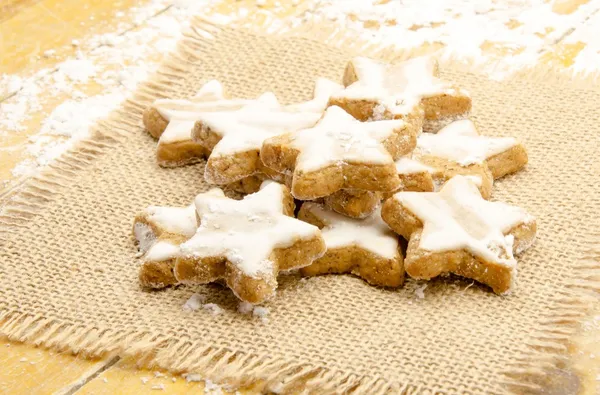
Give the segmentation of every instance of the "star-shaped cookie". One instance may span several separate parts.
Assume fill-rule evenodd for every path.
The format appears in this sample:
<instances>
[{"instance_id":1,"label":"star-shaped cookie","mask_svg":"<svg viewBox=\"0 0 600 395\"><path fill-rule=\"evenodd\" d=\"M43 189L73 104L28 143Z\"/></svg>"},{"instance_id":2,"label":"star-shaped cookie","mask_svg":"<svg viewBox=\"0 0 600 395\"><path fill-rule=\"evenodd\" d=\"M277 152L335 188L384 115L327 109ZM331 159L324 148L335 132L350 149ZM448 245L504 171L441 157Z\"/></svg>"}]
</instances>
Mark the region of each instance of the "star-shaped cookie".
<instances>
[{"instance_id":1,"label":"star-shaped cookie","mask_svg":"<svg viewBox=\"0 0 600 395\"><path fill-rule=\"evenodd\" d=\"M141 254L144 254L143 261L139 274L140 283L143 287L152 288L160 288L177 283L173 271L175 260L179 252L179 244L187 240L195 234L198 225L196 215L195 205L184 207L150 206L134 217L133 234Z\"/></svg>"},{"instance_id":2,"label":"star-shaped cookie","mask_svg":"<svg viewBox=\"0 0 600 395\"><path fill-rule=\"evenodd\" d=\"M280 173L293 172L292 192L295 197L301 200L310 200L330 195L343 188L352 188L370 190L392 191L399 187L399 182L395 167L394 160L411 151L416 143L416 136L403 120L391 120L368 122L360 122L338 106L328 107L323 117L314 127L278 136L265 140L261 152L261 159L265 165Z\"/></svg>"},{"instance_id":3,"label":"star-shaped cookie","mask_svg":"<svg viewBox=\"0 0 600 395\"><path fill-rule=\"evenodd\" d=\"M350 273L360 277L372 285L390 287L397 287L403 284L404 278L403 258L400 248L398 238L383 221L378 210L370 216L364 219L352 219L329 210L318 204L310 202L304 202L298 214L297 218L320 227L328 250L324 256L316 260L310 265L301 269L302 275L311 276L330 273Z\"/></svg>"},{"instance_id":4,"label":"star-shaped cookie","mask_svg":"<svg viewBox=\"0 0 600 395\"><path fill-rule=\"evenodd\" d=\"M237 110L208 113L201 115L196 122L193 133L193 140L211 151L205 170L205 178L210 184L224 185L258 173L261 165L259 154L263 141L269 137L313 126L318 121L327 105L331 93L341 88L338 84L325 79L319 79L316 84L314 92L314 99L310 101L287 106L281 105L273 94L269 93L263 95L257 102L249 104Z\"/></svg>"},{"instance_id":5,"label":"star-shaped cookie","mask_svg":"<svg viewBox=\"0 0 600 395\"><path fill-rule=\"evenodd\" d=\"M287 187L271 181L266 181L259 192L248 195L239 201L227 198L219 188L196 196L195 202L197 213L200 219L200 225L195 235L189 240L181 245L181 252L175 264L175 276L181 283L206 283L223 280L227 285L241 300L252 303L260 303L273 296L277 285L277 276L280 270L289 270L307 266L325 253L325 244L318 228L293 217L294 203Z\"/></svg>"},{"instance_id":6,"label":"star-shaped cookie","mask_svg":"<svg viewBox=\"0 0 600 395\"><path fill-rule=\"evenodd\" d=\"M411 155L399 159L396 163L403 190L426 191L436 191L447 181L456 175L466 176L478 186L484 198L490 198L494 180L519 170L527 163L528 159L527 153L523 145L514 138L480 136L473 122L469 120L461 120L449 124L436 134L423 133L417 140L417 146Z\"/></svg>"},{"instance_id":7,"label":"star-shaped cookie","mask_svg":"<svg viewBox=\"0 0 600 395\"><path fill-rule=\"evenodd\" d=\"M452 273L475 280L489 286L498 294L506 293L512 289L517 273L517 263L513 254L522 252L534 242L536 231L536 220L521 208L498 202L490 202L483 199L476 185L463 176L455 176L438 192L399 192L385 202L382 209L382 218L394 231L409 240L405 262L406 272L413 278L427 280L446 273Z\"/></svg>"},{"instance_id":8,"label":"star-shaped cookie","mask_svg":"<svg viewBox=\"0 0 600 395\"><path fill-rule=\"evenodd\" d=\"M158 164L164 167L173 167L185 165L197 162L201 158L206 157L209 153L206 148L192 140L191 135L196 120L202 113L238 109L251 101L242 99L225 99L222 85L214 79L202 86L196 95L188 100L174 99L160 99L155 101L144 113L143 119L145 127L152 136L159 139L156 154Z\"/></svg>"},{"instance_id":9,"label":"star-shaped cookie","mask_svg":"<svg viewBox=\"0 0 600 395\"><path fill-rule=\"evenodd\" d=\"M329 104L340 106L360 120L375 119L404 119L410 124L416 127L420 126L419 122L424 116L423 131L435 132L448 122L467 116L471 109L471 99L466 91L438 78L438 66L436 61L428 57L419 57L395 64L387 64L363 57L357 57L348 63L344 77L345 89L331 99Z\"/></svg>"}]
</instances>

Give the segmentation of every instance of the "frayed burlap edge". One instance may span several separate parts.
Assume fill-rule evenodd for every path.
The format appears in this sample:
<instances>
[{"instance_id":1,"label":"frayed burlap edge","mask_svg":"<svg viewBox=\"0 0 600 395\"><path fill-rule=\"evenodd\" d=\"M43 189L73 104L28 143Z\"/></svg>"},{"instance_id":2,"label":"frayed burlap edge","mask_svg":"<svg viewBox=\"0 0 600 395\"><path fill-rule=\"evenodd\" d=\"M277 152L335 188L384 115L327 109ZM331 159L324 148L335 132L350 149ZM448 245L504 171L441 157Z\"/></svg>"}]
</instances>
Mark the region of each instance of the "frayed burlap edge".
<instances>
[{"instance_id":1,"label":"frayed burlap edge","mask_svg":"<svg viewBox=\"0 0 600 395\"><path fill-rule=\"evenodd\" d=\"M419 392L420 387L405 383L392 382L379 377L366 377L325 367L269 358L215 347L194 348L190 342L150 333L128 332L76 325L18 311L0 310L0 334L14 340L89 356L123 356L136 358L140 366L157 366L175 372L197 372L214 381L237 387L261 381L262 387L282 391L298 389L318 389L320 393L357 391L374 394ZM201 61L202 49L209 45L221 28L197 17L169 61L162 65L152 80L142 85L135 94L108 118L97 123L89 138L79 143L37 175L21 182L17 187L0 197L2 208L0 212L0 241L12 233L16 233L49 202L59 197L65 192L72 177L93 164L94 159L126 142L129 134L139 126L142 112L147 105L157 98L167 97L185 83L187 72L193 63ZM542 389L549 375L565 366L568 343L600 293L600 236L587 240L588 249L565 288L557 292L541 325L531 332L530 353L517 357L506 369L504 383L508 389L520 393L534 393ZM300 36L314 39L347 51L388 61L397 61L420 55L419 51L403 51L366 42L337 28L320 25L275 32L270 34ZM517 73L513 78L542 83L567 84L571 88L586 89L597 81L600 74L570 76L558 74L546 65ZM482 65L468 65L457 59L442 59L441 67L476 73Z\"/></svg>"}]
</instances>

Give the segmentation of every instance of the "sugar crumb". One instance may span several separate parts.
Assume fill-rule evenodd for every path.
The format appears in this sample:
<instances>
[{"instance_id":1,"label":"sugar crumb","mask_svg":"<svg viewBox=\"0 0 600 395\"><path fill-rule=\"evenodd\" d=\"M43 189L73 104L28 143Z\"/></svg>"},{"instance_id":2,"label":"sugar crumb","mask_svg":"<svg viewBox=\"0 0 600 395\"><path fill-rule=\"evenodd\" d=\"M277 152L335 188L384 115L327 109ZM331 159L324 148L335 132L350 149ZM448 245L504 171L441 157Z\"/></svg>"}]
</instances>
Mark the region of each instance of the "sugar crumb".
<instances>
[{"instance_id":1,"label":"sugar crumb","mask_svg":"<svg viewBox=\"0 0 600 395\"><path fill-rule=\"evenodd\" d=\"M209 311L211 314L216 316L217 315L221 314L223 311L223 310L219 305L212 303L202 305L203 309Z\"/></svg>"},{"instance_id":2,"label":"sugar crumb","mask_svg":"<svg viewBox=\"0 0 600 395\"><path fill-rule=\"evenodd\" d=\"M423 284L422 286L416 288L415 290L415 294L418 299L424 299L425 297L425 296L424 292L428 285L427 284Z\"/></svg>"},{"instance_id":3,"label":"sugar crumb","mask_svg":"<svg viewBox=\"0 0 600 395\"><path fill-rule=\"evenodd\" d=\"M205 301L206 299L205 295L197 294L199 293L195 293L191 295L191 296L185 303L182 307L184 311L195 311L199 310L202 305Z\"/></svg>"},{"instance_id":4,"label":"sugar crumb","mask_svg":"<svg viewBox=\"0 0 600 395\"><path fill-rule=\"evenodd\" d=\"M241 301L238 306L238 312L242 314L248 314L252 312L255 306L250 303L249 302Z\"/></svg>"},{"instance_id":5,"label":"sugar crumb","mask_svg":"<svg viewBox=\"0 0 600 395\"><path fill-rule=\"evenodd\" d=\"M256 317L260 318L264 323L268 322L268 317L267 317L270 312L271 311L267 308L259 306L255 306L253 310L253 316Z\"/></svg>"},{"instance_id":6,"label":"sugar crumb","mask_svg":"<svg viewBox=\"0 0 600 395\"><path fill-rule=\"evenodd\" d=\"M106 383L108 383L108 379L107 378L103 378L103 382Z\"/></svg>"},{"instance_id":7,"label":"sugar crumb","mask_svg":"<svg viewBox=\"0 0 600 395\"><path fill-rule=\"evenodd\" d=\"M208 379L205 379L204 384L205 382L205 386L204 389L205 393L216 394L221 394L222 392L222 387Z\"/></svg>"},{"instance_id":8,"label":"sugar crumb","mask_svg":"<svg viewBox=\"0 0 600 395\"><path fill-rule=\"evenodd\" d=\"M23 357L23 358L20 359L19 362L27 362L28 360L28 359Z\"/></svg>"},{"instance_id":9,"label":"sugar crumb","mask_svg":"<svg viewBox=\"0 0 600 395\"><path fill-rule=\"evenodd\" d=\"M141 377L141 381L143 385L147 384L150 379L147 377Z\"/></svg>"},{"instance_id":10,"label":"sugar crumb","mask_svg":"<svg viewBox=\"0 0 600 395\"><path fill-rule=\"evenodd\" d=\"M165 377L166 376L162 373L157 371L158 372L154 372L154 377L157 378Z\"/></svg>"},{"instance_id":11,"label":"sugar crumb","mask_svg":"<svg viewBox=\"0 0 600 395\"><path fill-rule=\"evenodd\" d=\"M161 383L162 384L154 385L150 388L152 389L150 390L161 390L161 391L165 390L165 385Z\"/></svg>"},{"instance_id":12,"label":"sugar crumb","mask_svg":"<svg viewBox=\"0 0 600 395\"><path fill-rule=\"evenodd\" d=\"M184 374L183 376L187 382L198 382L202 381L202 377L201 375L196 373L191 373L193 374Z\"/></svg>"}]
</instances>

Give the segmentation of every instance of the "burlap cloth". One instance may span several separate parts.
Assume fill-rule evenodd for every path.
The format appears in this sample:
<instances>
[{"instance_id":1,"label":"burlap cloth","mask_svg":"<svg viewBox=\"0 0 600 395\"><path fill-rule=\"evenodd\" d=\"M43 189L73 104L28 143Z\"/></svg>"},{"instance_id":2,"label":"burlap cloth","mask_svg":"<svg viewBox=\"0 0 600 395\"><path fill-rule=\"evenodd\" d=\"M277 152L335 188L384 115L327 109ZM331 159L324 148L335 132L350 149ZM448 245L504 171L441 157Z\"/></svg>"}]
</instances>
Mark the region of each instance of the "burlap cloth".
<instances>
[{"instance_id":1,"label":"burlap cloth","mask_svg":"<svg viewBox=\"0 0 600 395\"><path fill-rule=\"evenodd\" d=\"M493 198L524 207L539 219L537 244L519 259L518 287L510 297L499 297L483 286L455 278L429 281L424 300L416 297L417 282L410 280L402 289L391 291L368 286L362 280L349 276L326 276L302 280L294 276L281 277L277 298L269 303L268 324L236 312L238 302L231 292L218 286L175 287L155 292L141 291L137 279L139 264L130 231L135 212L149 205L187 205L197 193L207 190L202 174L203 164L173 169L158 168L154 157L156 143L141 127L141 110L156 97L188 97L210 78L222 81L232 96L253 97L269 89L286 102L309 98L316 76L340 80L347 61L355 51L389 59L393 52L346 48L357 41L327 38L338 49L309 39L288 37L270 38L207 26L198 21L169 63L111 118L100 123L93 138L64 156L47 171L26 183L5 202L0 222L0 332L11 338L85 354L135 355L144 362L176 371L196 371L209 378L240 385L259 378L273 389L308 388L317 392L354 390L369 393L392 392L491 393L536 391L540 385L562 389L576 381L560 357L592 297L585 294L598 289L597 228L600 211L600 194L598 148L600 144L599 89L580 82L567 84L548 74L495 82L451 64L443 65L443 76L469 89L474 100L473 117L485 135L518 137L526 144L531 160L525 170L496 182ZM184 312L181 305L196 291L225 310L216 317L206 311Z\"/></svg>"}]
</instances>

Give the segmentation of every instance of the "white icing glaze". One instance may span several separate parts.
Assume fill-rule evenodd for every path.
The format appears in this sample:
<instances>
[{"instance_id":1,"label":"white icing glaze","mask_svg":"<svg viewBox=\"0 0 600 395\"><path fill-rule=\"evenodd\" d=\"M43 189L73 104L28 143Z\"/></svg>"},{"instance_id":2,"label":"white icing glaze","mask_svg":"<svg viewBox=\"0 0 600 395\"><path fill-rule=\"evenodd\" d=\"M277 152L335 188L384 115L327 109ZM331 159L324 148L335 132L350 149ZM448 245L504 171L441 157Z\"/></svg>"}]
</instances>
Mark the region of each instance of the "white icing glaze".
<instances>
[{"instance_id":1,"label":"white icing glaze","mask_svg":"<svg viewBox=\"0 0 600 395\"><path fill-rule=\"evenodd\" d=\"M497 202L491 202L484 200L475 185L463 176L455 176L443 186L440 192L400 192L394 195L394 198L421 220L424 225L419 247L425 250L437 252L466 249L474 255L490 262L494 262L512 268L516 268L516 262L513 255L511 239L503 234L519 224L532 222L533 218L520 208Z\"/></svg>"},{"instance_id":2,"label":"white icing glaze","mask_svg":"<svg viewBox=\"0 0 600 395\"><path fill-rule=\"evenodd\" d=\"M157 100L153 103L153 107L169 122L165 130L159 140L159 144L166 144L191 140L191 132L198 116L205 112L210 112L237 109L251 101L240 99L225 99L223 95L223 89L221 84L217 80L212 80L201 87L201 88L194 97L188 100L178 99L161 99Z\"/></svg>"},{"instance_id":3,"label":"white icing glaze","mask_svg":"<svg viewBox=\"0 0 600 395\"><path fill-rule=\"evenodd\" d=\"M307 112L323 112L327 106L329 100L331 96L339 92L343 89L343 86L328 79L322 78L318 78L315 84L314 92L313 93L314 97L312 100L304 102L292 104L285 107L287 111Z\"/></svg>"},{"instance_id":4,"label":"white icing glaze","mask_svg":"<svg viewBox=\"0 0 600 395\"><path fill-rule=\"evenodd\" d=\"M172 243L167 241L158 241L151 247L147 253L144 258L145 261L150 261L159 262L168 260L176 258L179 254L180 249L178 245Z\"/></svg>"},{"instance_id":5,"label":"white icing glaze","mask_svg":"<svg viewBox=\"0 0 600 395\"><path fill-rule=\"evenodd\" d=\"M322 206L315 203L307 202L303 204L304 209L308 210L326 225L321 230L322 234L328 249L348 247L356 246L388 259L395 259L398 255L398 238L390 229L381 218L380 209L378 209L371 215L363 219L354 219L347 217L326 209Z\"/></svg>"},{"instance_id":6,"label":"white icing glaze","mask_svg":"<svg viewBox=\"0 0 600 395\"><path fill-rule=\"evenodd\" d=\"M169 144L173 144L173 143L189 141L191 140L191 133L193 129L195 124L195 120L177 119L171 119L159 139L158 145Z\"/></svg>"},{"instance_id":7,"label":"white icing glaze","mask_svg":"<svg viewBox=\"0 0 600 395\"><path fill-rule=\"evenodd\" d=\"M292 146L300 150L297 160L296 168L305 171L317 170L333 164L344 162L353 163L384 164L393 164L393 159L381 143L405 124L403 120L392 120L368 122L360 122L339 107L333 106L327 109L322 119L314 127L298 131L292 134Z\"/></svg>"},{"instance_id":8,"label":"white icing glaze","mask_svg":"<svg viewBox=\"0 0 600 395\"><path fill-rule=\"evenodd\" d=\"M405 156L396 161L396 167L398 174L404 175L422 173L432 173L436 170L420 162L419 161L407 156Z\"/></svg>"},{"instance_id":9,"label":"white icing glaze","mask_svg":"<svg viewBox=\"0 0 600 395\"><path fill-rule=\"evenodd\" d=\"M195 210L195 206L193 204L186 207L173 207L151 206L146 208L144 212L148 221L166 232L190 237L194 235L197 227L197 222Z\"/></svg>"},{"instance_id":10,"label":"white icing glaze","mask_svg":"<svg viewBox=\"0 0 600 395\"><path fill-rule=\"evenodd\" d=\"M404 114L411 111L415 105L419 104L422 98L434 96L440 94L455 94L456 90L449 84L439 79L434 75L436 64L434 60L428 57L420 57L396 64L384 64L368 58L358 57L351 60L357 77L357 81L345 88L337 97L351 99L361 99L377 101L394 114Z\"/></svg>"},{"instance_id":11,"label":"white icing glaze","mask_svg":"<svg viewBox=\"0 0 600 395\"><path fill-rule=\"evenodd\" d=\"M138 242L138 248L140 253L143 254L147 252L149 248L153 245L156 240L156 236L153 231L151 227L145 223L137 222L134 225L134 236Z\"/></svg>"},{"instance_id":12,"label":"white icing glaze","mask_svg":"<svg viewBox=\"0 0 600 395\"><path fill-rule=\"evenodd\" d=\"M273 272L273 262L269 259L274 249L289 247L298 240L316 238L320 233L318 228L283 214L284 185L265 180L259 192L248 195L242 200L238 201L225 197L220 189L214 189L206 193L198 195L195 200L196 207L201 223L195 235L189 240L181 245L182 254L197 257L206 257L223 256L245 274L254 277L264 273L268 274Z\"/></svg>"},{"instance_id":13,"label":"white icing glaze","mask_svg":"<svg viewBox=\"0 0 600 395\"><path fill-rule=\"evenodd\" d=\"M340 85L324 79L319 79L316 84L314 100L285 106L280 105L272 93L267 93L261 96L258 100L233 111L223 111L202 114L196 119L204 126L219 134L222 138L214 148L211 157L227 156L235 153L260 149L264 140L283 133L295 131L313 126L321 117L327 105L330 96L333 91L341 89Z\"/></svg>"},{"instance_id":14,"label":"white icing glaze","mask_svg":"<svg viewBox=\"0 0 600 395\"><path fill-rule=\"evenodd\" d=\"M463 166L482 163L491 157L501 153L513 147L517 144L517 140L513 138L499 138L495 137L479 136L473 122L469 120L460 120L450 124L436 134L422 133L418 139L414 155L430 155L451 160Z\"/></svg>"},{"instance_id":15,"label":"white icing glaze","mask_svg":"<svg viewBox=\"0 0 600 395\"><path fill-rule=\"evenodd\" d=\"M466 177L467 179L478 187L481 187L482 183L482 181L481 176L477 175L464 175L465 179Z\"/></svg>"}]
</instances>

